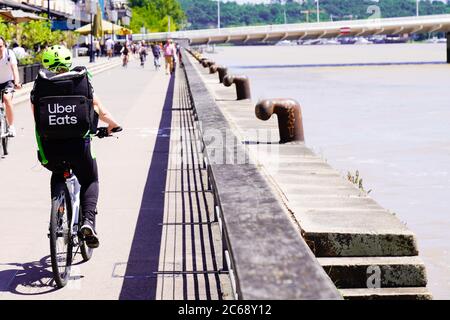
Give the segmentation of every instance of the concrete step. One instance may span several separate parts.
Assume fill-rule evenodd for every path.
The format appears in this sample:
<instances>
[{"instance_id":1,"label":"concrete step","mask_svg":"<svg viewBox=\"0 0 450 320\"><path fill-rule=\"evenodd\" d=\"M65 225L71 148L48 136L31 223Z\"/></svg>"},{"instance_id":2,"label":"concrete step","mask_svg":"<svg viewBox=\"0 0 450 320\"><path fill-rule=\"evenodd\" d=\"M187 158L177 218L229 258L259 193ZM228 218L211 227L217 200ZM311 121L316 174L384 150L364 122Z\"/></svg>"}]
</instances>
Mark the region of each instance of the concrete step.
<instances>
[{"instance_id":1,"label":"concrete step","mask_svg":"<svg viewBox=\"0 0 450 320\"><path fill-rule=\"evenodd\" d=\"M318 258L319 262L323 267L334 283L339 288L364 288L378 283L383 288L406 287L425 287L427 284L427 279L424 262L416 255L411 257L350 257L328 258Z\"/></svg>"},{"instance_id":2,"label":"concrete step","mask_svg":"<svg viewBox=\"0 0 450 320\"><path fill-rule=\"evenodd\" d=\"M392 256L416 256L418 252L416 238L413 232L411 231L392 214L385 210L367 209L338 208L318 210L305 210L301 207L291 206L292 211L299 222L304 237L317 257L338 257L342 256L349 257Z\"/></svg>"},{"instance_id":3,"label":"concrete step","mask_svg":"<svg viewBox=\"0 0 450 320\"><path fill-rule=\"evenodd\" d=\"M292 206L301 207L303 211L312 210L324 210L332 208L364 209L369 210L382 210L382 208L372 199L368 197L352 196L297 196L289 197L289 201Z\"/></svg>"},{"instance_id":4,"label":"concrete step","mask_svg":"<svg viewBox=\"0 0 450 320\"><path fill-rule=\"evenodd\" d=\"M432 300L432 295L426 288L422 287L415 287L413 288L388 288L366 289L339 289L340 292L346 300Z\"/></svg>"}]
</instances>

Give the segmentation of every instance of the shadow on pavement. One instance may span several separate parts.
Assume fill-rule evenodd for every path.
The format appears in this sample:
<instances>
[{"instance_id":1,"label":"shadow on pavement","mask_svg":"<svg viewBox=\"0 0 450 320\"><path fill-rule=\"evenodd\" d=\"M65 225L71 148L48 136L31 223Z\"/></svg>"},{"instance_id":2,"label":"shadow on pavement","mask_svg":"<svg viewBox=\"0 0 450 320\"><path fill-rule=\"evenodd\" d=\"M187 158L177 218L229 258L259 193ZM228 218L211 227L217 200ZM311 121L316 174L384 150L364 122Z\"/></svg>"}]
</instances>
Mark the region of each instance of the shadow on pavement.
<instances>
[{"instance_id":1,"label":"shadow on pavement","mask_svg":"<svg viewBox=\"0 0 450 320\"><path fill-rule=\"evenodd\" d=\"M18 263L14 263L0 264L0 266L11 266L12 269L0 271L0 293L8 291L8 292L19 295L26 295L30 296L47 294L54 291L58 290L54 282L51 270L50 256L46 256L38 261L31 262L22 264Z\"/></svg>"},{"instance_id":2,"label":"shadow on pavement","mask_svg":"<svg viewBox=\"0 0 450 320\"><path fill-rule=\"evenodd\" d=\"M164 205L167 171L169 160L170 130L166 129L171 127L172 117L172 106L174 91L175 76L172 74L169 84L166 95L159 127L159 133L156 140L153 154L144 190L137 223L125 273L123 276L124 280L119 299L128 300L155 299L157 280L155 273L158 269L161 243L162 225L164 214Z\"/></svg>"}]
</instances>

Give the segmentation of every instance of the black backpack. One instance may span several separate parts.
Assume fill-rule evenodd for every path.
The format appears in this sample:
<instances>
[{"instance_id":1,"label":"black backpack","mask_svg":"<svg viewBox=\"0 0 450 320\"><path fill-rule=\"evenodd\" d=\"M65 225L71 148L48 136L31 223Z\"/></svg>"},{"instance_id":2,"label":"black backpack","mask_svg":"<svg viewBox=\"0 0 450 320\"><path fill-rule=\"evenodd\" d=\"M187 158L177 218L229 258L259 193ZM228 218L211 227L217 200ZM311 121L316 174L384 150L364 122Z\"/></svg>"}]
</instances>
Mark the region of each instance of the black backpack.
<instances>
[{"instance_id":1,"label":"black backpack","mask_svg":"<svg viewBox=\"0 0 450 320\"><path fill-rule=\"evenodd\" d=\"M92 87L89 81L87 70L83 67L77 67L71 71L63 74L55 74L44 69L40 70L31 95L31 99L34 106L34 113L37 132L42 139L60 139L83 138L96 133L98 121L98 116L93 107L93 92Z\"/></svg>"}]
</instances>

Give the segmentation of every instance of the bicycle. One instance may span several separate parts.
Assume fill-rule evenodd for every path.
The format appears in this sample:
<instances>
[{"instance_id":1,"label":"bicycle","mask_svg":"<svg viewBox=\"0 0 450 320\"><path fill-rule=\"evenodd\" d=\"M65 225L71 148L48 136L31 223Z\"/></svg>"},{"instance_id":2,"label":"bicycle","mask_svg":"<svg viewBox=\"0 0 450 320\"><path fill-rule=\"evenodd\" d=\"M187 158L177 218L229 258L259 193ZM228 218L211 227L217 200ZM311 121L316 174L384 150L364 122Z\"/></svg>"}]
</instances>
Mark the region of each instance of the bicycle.
<instances>
[{"instance_id":1,"label":"bicycle","mask_svg":"<svg viewBox=\"0 0 450 320\"><path fill-rule=\"evenodd\" d=\"M122 60L123 64L121 65L125 68L127 68L128 67L129 57L128 55L123 55Z\"/></svg>"},{"instance_id":2,"label":"bicycle","mask_svg":"<svg viewBox=\"0 0 450 320\"><path fill-rule=\"evenodd\" d=\"M139 52L140 60L141 64L140 65L144 68L146 60L146 56L147 56L146 52L141 52L140 54Z\"/></svg>"},{"instance_id":3,"label":"bicycle","mask_svg":"<svg viewBox=\"0 0 450 320\"><path fill-rule=\"evenodd\" d=\"M6 110L3 101L4 90L0 91L0 140L1 144L0 148L1 150L0 154L3 159L6 155L8 155L8 148L9 138L11 137L9 132L9 128L6 117Z\"/></svg>"},{"instance_id":4,"label":"bicycle","mask_svg":"<svg viewBox=\"0 0 450 320\"><path fill-rule=\"evenodd\" d=\"M51 213L48 237L50 241L51 262L54 279L58 288L65 287L69 279L73 258L80 252L84 262L89 261L93 253L93 249L88 247L80 230L83 222L83 213L80 208L80 194L81 186L77 178L70 168L70 163L63 162L60 166L65 181L55 185L52 193L57 195L52 200ZM106 127L98 128L95 136L101 138L110 137ZM122 127L118 127L112 130L114 133L122 131Z\"/></svg>"}]
</instances>

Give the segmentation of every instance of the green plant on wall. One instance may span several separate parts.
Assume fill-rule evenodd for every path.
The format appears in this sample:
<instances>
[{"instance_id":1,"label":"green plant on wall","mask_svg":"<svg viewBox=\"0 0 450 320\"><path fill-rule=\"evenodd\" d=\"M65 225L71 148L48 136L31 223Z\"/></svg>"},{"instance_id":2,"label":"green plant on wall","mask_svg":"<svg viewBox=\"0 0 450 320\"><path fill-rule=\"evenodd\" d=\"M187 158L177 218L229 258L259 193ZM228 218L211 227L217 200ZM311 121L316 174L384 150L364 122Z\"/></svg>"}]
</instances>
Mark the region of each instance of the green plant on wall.
<instances>
[{"instance_id":1,"label":"green plant on wall","mask_svg":"<svg viewBox=\"0 0 450 320\"><path fill-rule=\"evenodd\" d=\"M357 169L354 175L350 172L347 173L347 179L352 183L358 187L361 191L366 193L369 194L372 190L365 191L363 184L363 180L358 170Z\"/></svg>"}]
</instances>

